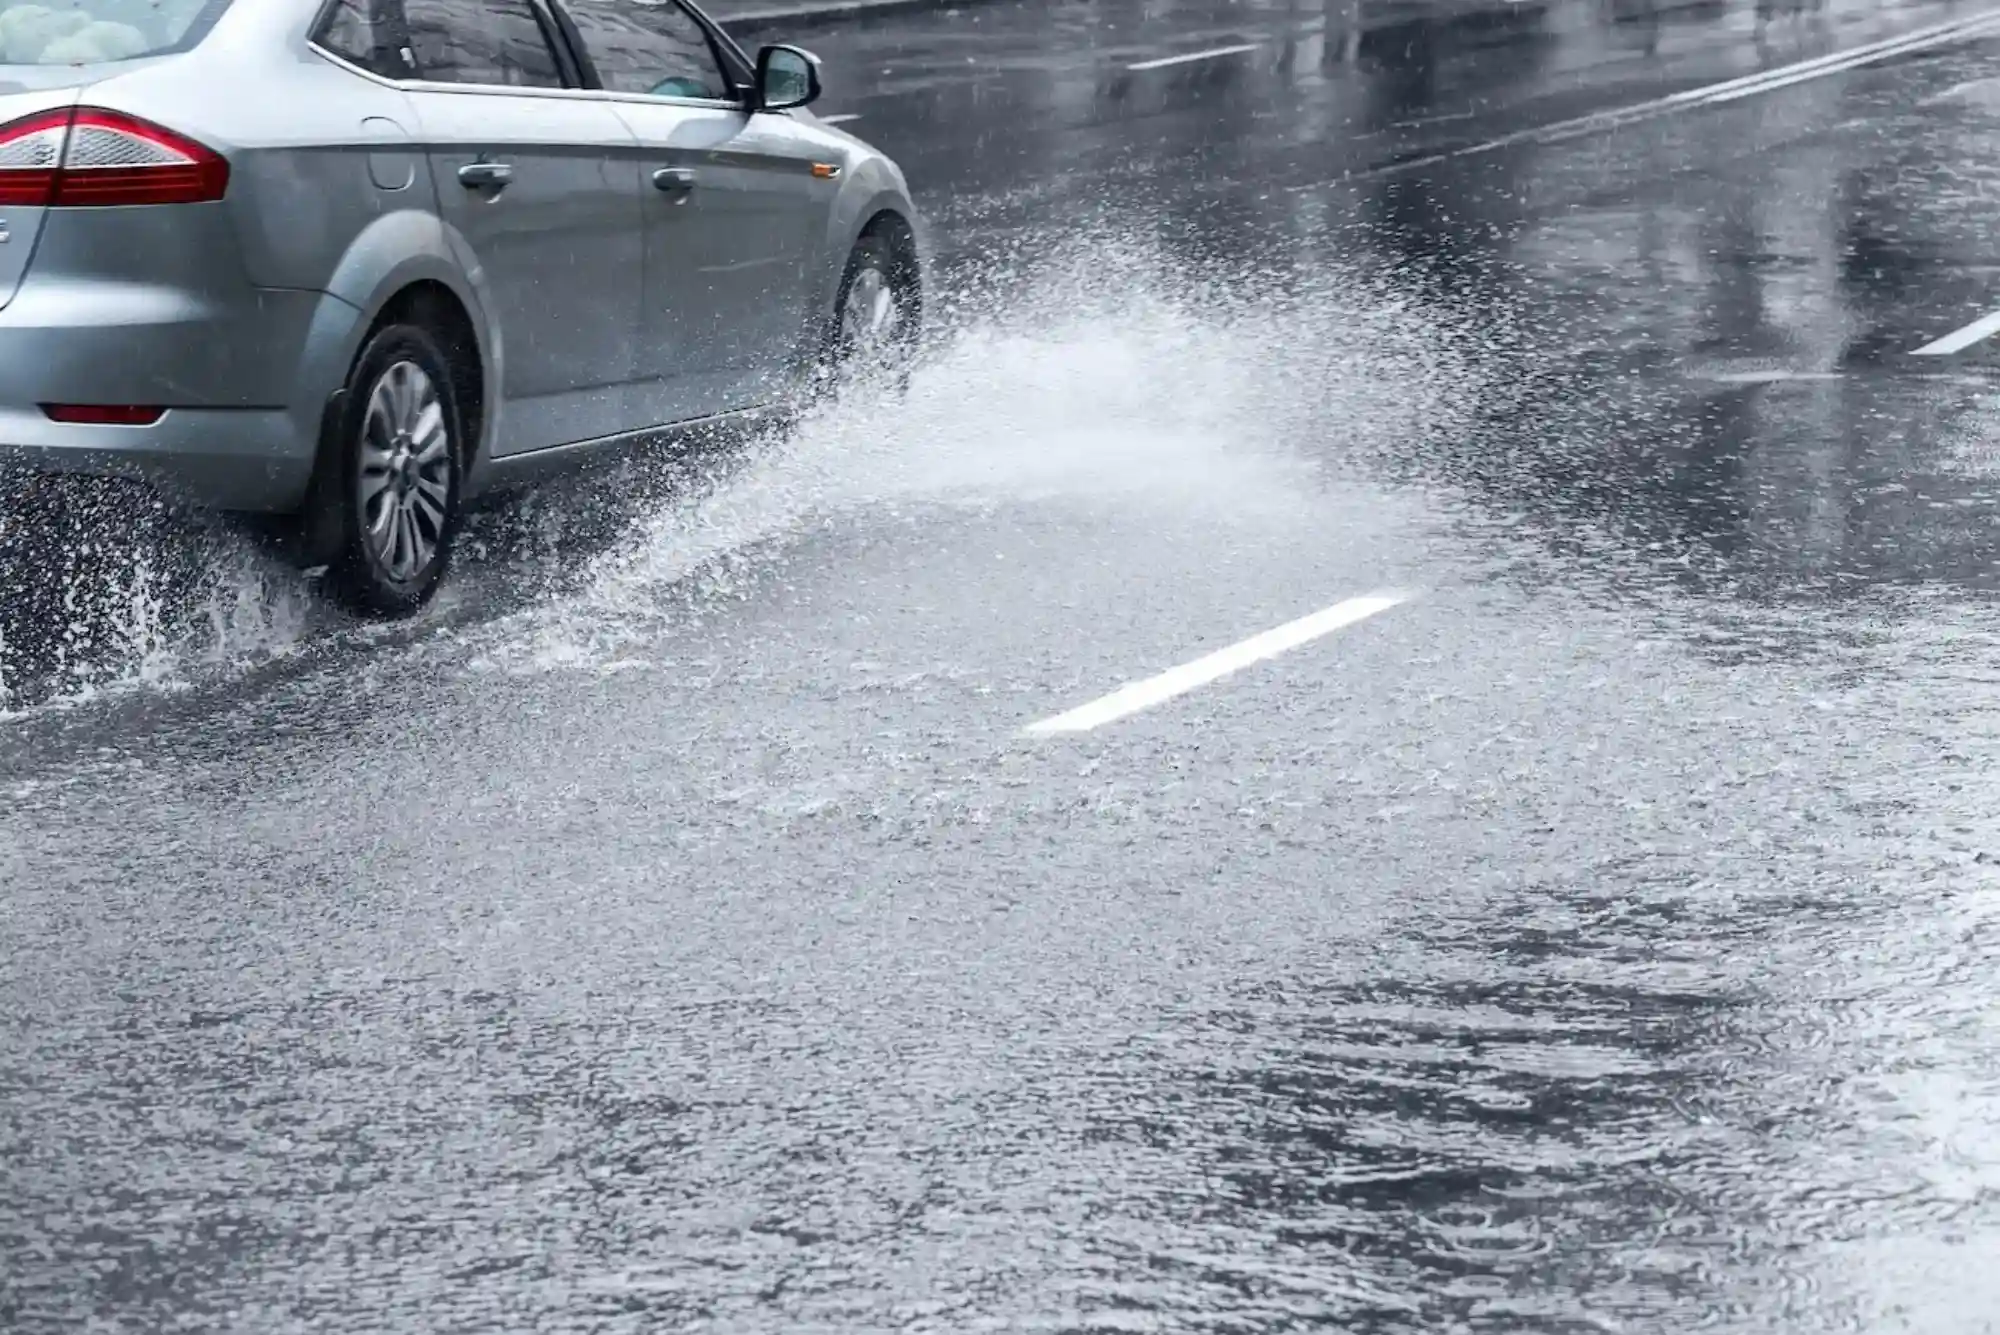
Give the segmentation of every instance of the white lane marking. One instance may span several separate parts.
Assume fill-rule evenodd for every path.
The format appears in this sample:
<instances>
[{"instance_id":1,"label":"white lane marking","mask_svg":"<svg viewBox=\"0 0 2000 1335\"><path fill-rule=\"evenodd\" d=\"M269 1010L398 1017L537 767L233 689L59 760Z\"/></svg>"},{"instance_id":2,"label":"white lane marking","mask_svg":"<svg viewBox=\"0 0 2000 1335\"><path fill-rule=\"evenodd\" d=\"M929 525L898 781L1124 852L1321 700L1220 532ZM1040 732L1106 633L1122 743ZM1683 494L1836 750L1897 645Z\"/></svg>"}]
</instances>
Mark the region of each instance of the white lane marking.
<instances>
[{"instance_id":1,"label":"white lane marking","mask_svg":"<svg viewBox=\"0 0 2000 1335\"><path fill-rule=\"evenodd\" d=\"M2000 311L1985 316L1916 349L1911 356L1938 357L1953 355L2000 332Z\"/></svg>"},{"instance_id":2,"label":"white lane marking","mask_svg":"<svg viewBox=\"0 0 2000 1335\"><path fill-rule=\"evenodd\" d=\"M1844 372L1776 369L1765 369L1711 372L1702 377L1719 383L1755 385L1790 382L1815 382L1838 381L1845 378Z\"/></svg>"},{"instance_id":3,"label":"white lane marking","mask_svg":"<svg viewBox=\"0 0 2000 1335\"><path fill-rule=\"evenodd\" d=\"M859 113L842 113L838 114L826 115L819 117L822 123L831 125L851 122L861 118Z\"/></svg>"},{"instance_id":4,"label":"white lane marking","mask_svg":"<svg viewBox=\"0 0 2000 1335\"><path fill-rule=\"evenodd\" d=\"M1952 20L1842 51L1834 52L1664 97L1657 102L1668 105L1692 104L1705 105L1723 102L1847 70L1889 56L1980 35L2000 23L2000 10L1968 18Z\"/></svg>"},{"instance_id":5,"label":"white lane marking","mask_svg":"<svg viewBox=\"0 0 2000 1335\"><path fill-rule=\"evenodd\" d=\"M1253 52L1259 49L1258 43L1247 43L1216 48L1179 55L1132 63L1126 67L1131 71L1145 71L1187 63Z\"/></svg>"},{"instance_id":6,"label":"white lane marking","mask_svg":"<svg viewBox=\"0 0 2000 1335\"><path fill-rule=\"evenodd\" d=\"M1889 57L1983 36L2000 27L2000 10L1966 19L1950 21L1849 49L1627 106L1515 132L1488 141L1400 161L1355 173L1352 179L1368 179L1406 172L1525 143L1549 144L1582 137L1678 111L1722 104L1850 70Z\"/></svg>"},{"instance_id":7,"label":"white lane marking","mask_svg":"<svg viewBox=\"0 0 2000 1335\"><path fill-rule=\"evenodd\" d=\"M1134 714L1392 608L1407 599L1404 594L1384 593L1349 599L1151 677L1128 684L1099 699L1029 726L1025 733L1040 736L1088 731Z\"/></svg>"},{"instance_id":8,"label":"white lane marking","mask_svg":"<svg viewBox=\"0 0 2000 1335\"><path fill-rule=\"evenodd\" d=\"M1847 372L1808 372L1775 371L1771 372L1721 372L1695 376L1709 382L1741 386L1758 386L1786 383L1823 383L1844 381L1850 377ZM1907 380L1972 385L1988 388L1993 384L1989 376L1959 372L1940 371L1926 373L1902 372L1898 379Z\"/></svg>"}]
</instances>

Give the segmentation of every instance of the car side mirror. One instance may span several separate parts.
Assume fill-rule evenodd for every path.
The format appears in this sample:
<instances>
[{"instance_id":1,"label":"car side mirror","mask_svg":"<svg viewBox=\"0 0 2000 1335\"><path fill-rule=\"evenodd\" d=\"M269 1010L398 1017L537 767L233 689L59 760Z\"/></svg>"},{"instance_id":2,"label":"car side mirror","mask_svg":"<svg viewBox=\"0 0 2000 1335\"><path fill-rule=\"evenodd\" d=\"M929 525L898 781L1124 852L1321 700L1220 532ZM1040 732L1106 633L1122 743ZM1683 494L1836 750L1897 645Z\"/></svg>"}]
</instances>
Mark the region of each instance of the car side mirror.
<instances>
[{"instance_id":1,"label":"car side mirror","mask_svg":"<svg viewBox=\"0 0 2000 1335\"><path fill-rule=\"evenodd\" d=\"M806 106L818 99L822 90L819 58L807 51L789 45L769 45L760 50L757 60L755 110L777 111Z\"/></svg>"}]
</instances>

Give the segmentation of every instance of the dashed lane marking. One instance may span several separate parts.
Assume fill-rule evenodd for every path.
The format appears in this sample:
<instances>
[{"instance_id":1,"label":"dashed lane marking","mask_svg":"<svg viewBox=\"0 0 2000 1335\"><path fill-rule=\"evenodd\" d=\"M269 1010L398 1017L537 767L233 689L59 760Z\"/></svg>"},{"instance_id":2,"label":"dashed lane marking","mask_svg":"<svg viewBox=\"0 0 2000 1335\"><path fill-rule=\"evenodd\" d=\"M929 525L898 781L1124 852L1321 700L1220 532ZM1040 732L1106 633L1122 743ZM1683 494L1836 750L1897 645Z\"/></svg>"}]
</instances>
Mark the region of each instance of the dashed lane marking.
<instances>
[{"instance_id":1,"label":"dashed lane marking","mask_svg":"<svg viewBox=\"0 0 2000 1335\"><path fill-rule=\"evenodd\" d=\"M1127 69L1133 71L1144 71L1253 52L1259 49L1258 43L1247 43L1221 47L1128 64Z\"/></svg>"},{"instance_id":2,"label":"dashed lane marking","mask_svg":"<svg viewBox=\"0 0 2000 1335\"><path fill-rule=\"evenodd\" d=\"M1028 726L1026 735L1041 736L1085 732L1135 714L1385 611L1407 600L1406 594L1380 593L1349 599L1148 678L1124 686L1096 700Z\"/></svg>"},{"instance_id":3,"label":"dashed lane marking","mask_svg":"<svg viewBox=\"0 0 2000 1335\"><path fill-rule=\"evenodd\" d=\"M2000 332L2000 311L1987 315L1940 337L1914 350L1911 356L1940 357L1954 355Z\"/></svg>"}]
</instances>

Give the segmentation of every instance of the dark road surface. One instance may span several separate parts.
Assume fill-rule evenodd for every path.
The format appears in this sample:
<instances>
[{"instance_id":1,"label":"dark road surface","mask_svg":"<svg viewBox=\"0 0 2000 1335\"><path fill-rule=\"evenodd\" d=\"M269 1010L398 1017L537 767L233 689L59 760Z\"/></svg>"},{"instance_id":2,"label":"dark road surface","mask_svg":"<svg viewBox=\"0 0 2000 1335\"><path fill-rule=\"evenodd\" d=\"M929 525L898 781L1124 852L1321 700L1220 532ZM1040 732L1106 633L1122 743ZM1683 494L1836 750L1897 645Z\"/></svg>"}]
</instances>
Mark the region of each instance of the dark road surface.
<instances>
[{"instance_id":1,"label":"dark road surface","mask_svg":"<svg viewBox=\"0 0 2000 1335\"><path fill-rule=\"evenodd\" d=\"M1112 0L1091 6L993 5L802 32L829 65L827 112L900 157L935 223L946 325L905 399L862 391L784 437L575 481L480 523L443 606L414 628L343 629L224 538L178 556L134 542L125 584L81 592L73 688L0 724L0 1329L11 1331L1355 1331L1992 1330L2000 1320L2000 669L2000 408L1991 342L1917 354L2000 306L2000 39L1974 34L1587 131L1572 122L1991 10L1838 1L1758 30L1748 7L1559 4L1476 30L1413 32L1348 64L1314 11ZM1086 733L1026 737L1027 726L1322 608L1387 589L1396 607ZM205 561L196 611L162 609L157 563ZM1138 70L1129 66L1233 45L1255 50Z\"/></svg>"}]
</instances>

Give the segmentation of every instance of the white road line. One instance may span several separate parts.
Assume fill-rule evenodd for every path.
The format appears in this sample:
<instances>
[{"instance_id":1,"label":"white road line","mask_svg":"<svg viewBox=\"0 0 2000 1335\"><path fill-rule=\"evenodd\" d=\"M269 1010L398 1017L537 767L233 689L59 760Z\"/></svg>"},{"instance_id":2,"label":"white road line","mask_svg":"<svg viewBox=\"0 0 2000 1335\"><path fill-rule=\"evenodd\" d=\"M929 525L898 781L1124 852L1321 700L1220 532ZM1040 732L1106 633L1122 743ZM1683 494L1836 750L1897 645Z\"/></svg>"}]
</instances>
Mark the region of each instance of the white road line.
<instances>
[{"instance_id":1,"label":"white road line","mask_svg":"<svg viewBox=\"0 0 2000 1335\"><path fill-rule=\"evenodd\" d=\"M1249 53L1259 49L1258 44L1248 43L1228 46L1128 64L1127 69L1131 71L1144 71L1227 56Z\"/></svg>"},{"instance_id":2,"label":"white road line","mask_svg":"<svg viewBox=\"0 0 2000 1335\"><path fill-rule=\"evenodd\" d=\"M1839 381L1845 378L1844 373L1836 371L1791 370L1774 368L1766 369L1710 372L1701 378L1721 383L1749 385L1795 382L1824 382Z\"/></svg>"},{"instance_id":3,"label":"white road line","mask_svg":"<svg viewBox=\"0 0 2000 1335\"><path fill-rule=\"evenodd\" d=\"M1095 701L1030 725L1025 733L1039 736L1089 731L1156 705L1387 610L1406 600L1405 594L1384 593L1349 599L1146 679L1129 684Z\"/></svg>"},{"instance_id":4,"label":"white road line","mask_svg":"<svg viewBox=\"0 0 2000 1335\"><path fill-rule=\"evenodd\" d=\"M1391 163L1353 174L1356 180L1398 174L1525 143L1548 144L1583 137L1678 111L1718 105L1840 73L1893 56L1985 36L2000 27L2000 9L1967 19L1950 21L1860 46L1635 104L1523 130L1471 145Z\"/></svg>"},{"instance_id":5,"label":"white road line","mask_svg":"<svg viewBox=\"0 0 2000 1335\"><path fill-rule=\"evenodd\" d=\"M1911 356L1938 357L1953 355L2000 332L2000 311L1985 316L1916 349Z\"/></svg>"},{"instance_id":6,"label":"white road line","mask_svg":"<svg viewBox=\"0 0 2000 1335\"><path fill-rule=\"evenodd\" d=\"M1859 46L1663 97L1657 101L1664 105L1712 105L1840 72L1893 55L1980 35L2000 24L2000 10L1964 19L1952 20Z\"/></svg>"},{"instance_id":7,"label":"white road line","mask_svg":"<svg viewBox=\"0 0 2000 1335\"><path fill-rule=\"evenodd\" d=\"M842 113L838 114L826 115L819 117L822 123L831 125L851 122L861 118L859 113Z\"/></svg>"}]
</instances>

